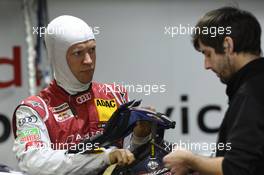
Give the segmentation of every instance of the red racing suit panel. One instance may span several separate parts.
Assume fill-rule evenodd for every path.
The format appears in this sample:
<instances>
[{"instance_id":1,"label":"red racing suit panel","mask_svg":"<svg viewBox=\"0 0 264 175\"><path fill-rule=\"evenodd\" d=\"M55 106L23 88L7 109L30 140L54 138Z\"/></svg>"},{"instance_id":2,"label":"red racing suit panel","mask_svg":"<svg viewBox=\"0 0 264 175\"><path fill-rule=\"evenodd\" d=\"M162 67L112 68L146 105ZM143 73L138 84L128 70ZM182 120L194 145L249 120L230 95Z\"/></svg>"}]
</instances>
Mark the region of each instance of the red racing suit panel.
<instances>
[{"instance_id":1,"label":"red racing suit panel","mask_svg":"<svg viewBox=\"0 0 264 175\"><path fill-rule=\"evenodd\" d=\"M66 92L53 81L50 86L40 92L39 96L31 96L24 100L16 109L13 118L13 128L15 136L15 140L13 150L16 154L18 160L18 164L21 169L29 174L61 174L97 174L109 164L109 154L113 148L107 149L102 153L98 154L65 154L66 150L64 146L70 143L78 143L83 139L92 136L99 132L103 132L104 125L118 106L128 100L127 94L118 90L119 89L112 85L102 84L93 82L89 90L75 95L70 95ZM127 140L133 145L137 145L136 137L131 137L131 140ZM62 148L60 143L63 143Z\"/></svg>"},{"instance_id":2,"label":"red racing suit panel","mask_svg":"<svg viewBox=\"0 0 264 175\"><path fill-rule=\"evenodd\" d=\"M49 131L53 130L53 132L49 132L50 134L50 138L52 143L77 143L84 138L88 138L102 132L105 124L120 104L120 102L125 103L128 99L127 94L120 92L113 88L113 86L105 84L93 83L90 90L77 95L68 95L64 90L57 86L54 82L50 88L46 89L40 93L40 97L44 100L48 107L49 112L49 116L45 122L47 127ZM120 97L123 95L124 98ZM56 94L56 98L54 97Z\"/></svg>"},{"instance_id":3,"label":"red racing suit panel","mask_svg":"<svg viewBox=\"0 0 264 175\"><path fill-rule=\"evenodd\" d=\"M77 95L70 95L60 87L53 81L48 88L45 89L40 92L39 97L32 96L23 101L23 105L27 105L37 111L42 118L48 130L51 142L55 145L62 143L78 143L85 138L88 138L102 132L105 125L115 110L119 107L120 103L124 103L128 101L128 96L126 92L122 91L123 89L113 86L115 85L104 84L93 82L90 89ZM55 147L56 150L61 148Z\"/></svg>"}]
</instances>

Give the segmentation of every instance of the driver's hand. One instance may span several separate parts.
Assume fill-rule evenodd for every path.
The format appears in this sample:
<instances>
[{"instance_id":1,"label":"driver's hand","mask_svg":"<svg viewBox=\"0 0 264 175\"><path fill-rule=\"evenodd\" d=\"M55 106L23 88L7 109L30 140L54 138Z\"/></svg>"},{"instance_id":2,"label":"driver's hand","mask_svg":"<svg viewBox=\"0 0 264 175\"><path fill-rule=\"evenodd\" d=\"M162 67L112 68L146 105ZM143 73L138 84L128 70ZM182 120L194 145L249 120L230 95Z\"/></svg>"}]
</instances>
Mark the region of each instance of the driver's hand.
<instances>
[{"instance_id":1,"label":"driver's hand","mask_svg":"<svg viewBox=\"0 0 264 175\"><path fill-rule=\"evenodd\" d=\"M109 153L109 155L110 163L112 164L116 163L121 166L123 166L131 164L135 159L134 155L128 150L126 149L116 149Z\"/></svg>"}]
</instances>

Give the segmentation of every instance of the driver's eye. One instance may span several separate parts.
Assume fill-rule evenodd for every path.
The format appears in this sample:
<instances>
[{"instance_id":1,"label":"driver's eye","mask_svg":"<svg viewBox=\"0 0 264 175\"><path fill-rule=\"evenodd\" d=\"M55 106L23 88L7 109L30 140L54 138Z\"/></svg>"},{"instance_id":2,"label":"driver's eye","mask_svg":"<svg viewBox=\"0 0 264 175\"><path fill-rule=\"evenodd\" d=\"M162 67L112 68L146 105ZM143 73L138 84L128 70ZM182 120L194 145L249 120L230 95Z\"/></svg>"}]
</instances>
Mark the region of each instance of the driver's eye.
<instances>
[{"instance_id":1,"label":"driver's eye","mask_svg":"<svg viewBox=\"0 0 264 175\"><path fill-rule=\"evenodd\" d=\"M82 51L74 51L73 54L75 56L80 56L82 53Z\"/></svg>"}]
</instances>

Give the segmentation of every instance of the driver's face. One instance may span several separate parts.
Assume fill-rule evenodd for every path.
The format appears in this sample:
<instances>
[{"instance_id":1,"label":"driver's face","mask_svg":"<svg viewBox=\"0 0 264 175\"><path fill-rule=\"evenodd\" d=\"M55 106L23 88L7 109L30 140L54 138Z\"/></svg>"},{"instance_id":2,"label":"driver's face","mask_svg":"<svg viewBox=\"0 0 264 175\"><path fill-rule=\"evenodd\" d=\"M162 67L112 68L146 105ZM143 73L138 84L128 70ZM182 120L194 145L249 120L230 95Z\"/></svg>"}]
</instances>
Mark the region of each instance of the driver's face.
<instances>
[{"instance_id":1,"label":"driver's face","mask_svg":"<svg viewBox=\"0 0 264 175\"><path fill-rule=\"evenodd\" d=\"M66 56L69 67L73 74L80 82L85 84L90 82L92 81L95 68L96 60L96 44L95 40L90 40L84 42L75 44L70 47L67 52Z\"/></svg>"}]
</instances>

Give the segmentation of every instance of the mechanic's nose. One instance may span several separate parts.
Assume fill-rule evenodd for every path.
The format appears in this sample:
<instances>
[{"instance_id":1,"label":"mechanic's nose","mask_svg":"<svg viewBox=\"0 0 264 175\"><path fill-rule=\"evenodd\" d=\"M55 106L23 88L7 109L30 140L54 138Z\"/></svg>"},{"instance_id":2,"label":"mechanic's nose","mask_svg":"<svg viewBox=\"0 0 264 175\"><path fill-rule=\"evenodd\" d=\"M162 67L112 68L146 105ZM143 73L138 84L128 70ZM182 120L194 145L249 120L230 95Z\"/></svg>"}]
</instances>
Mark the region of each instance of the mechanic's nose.
<instances>
[{"instance_id":1,"label":"mechanic's nose","mask_svg":"<svg viewBox=\"0 0 264 175\"><path fill-rule=\"evenodd\" d=\"M204 60L204 68L208 70L209 69L211 69L211 65L208 59L206 57Z\"/></svg>"}]
</instances>

